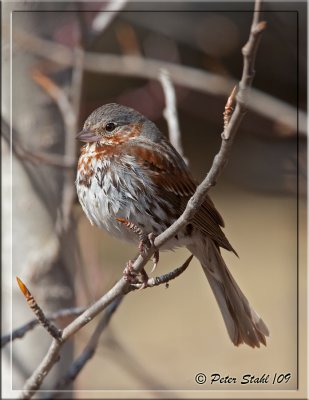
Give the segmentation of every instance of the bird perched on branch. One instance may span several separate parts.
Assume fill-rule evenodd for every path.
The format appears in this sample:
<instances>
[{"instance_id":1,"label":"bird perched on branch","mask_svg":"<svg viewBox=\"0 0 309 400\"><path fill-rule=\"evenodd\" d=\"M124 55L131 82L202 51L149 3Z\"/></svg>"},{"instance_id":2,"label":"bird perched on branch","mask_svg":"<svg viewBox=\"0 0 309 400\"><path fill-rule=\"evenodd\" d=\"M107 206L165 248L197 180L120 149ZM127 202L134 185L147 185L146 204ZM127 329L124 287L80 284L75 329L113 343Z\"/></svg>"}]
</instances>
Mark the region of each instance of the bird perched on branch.
<instances>
[{"instance_id":1,"label":"bird perched on branch","mask_svg":"<svg viewBox=\"0 0 309 400\"><path fill-rule=\"evenodd\" d=\"M189 199L195 192L197 185L183 159L159 130L154 123L138 112L130 108L116 104L107 104L95 110L86 120L82 131L77 135L78 139L87 143L82 148L78 164L76 184L78 197L83 209L91 223L106 230L115 237L137 243L138 236L119 221L126 220L147 234L159 235L175 221L183 212ZM261 343L266 345L266 338L269 334L267 327L261 318L254 310L228 270L220 252L220 247L236 253L223 232L224 221L208 195L192 220L165 245L164 249L186 246L192 254L198 258L219 306L230 338L236 347L243 342L252 347L259 347Z\"/></svg>"}]
</instances>

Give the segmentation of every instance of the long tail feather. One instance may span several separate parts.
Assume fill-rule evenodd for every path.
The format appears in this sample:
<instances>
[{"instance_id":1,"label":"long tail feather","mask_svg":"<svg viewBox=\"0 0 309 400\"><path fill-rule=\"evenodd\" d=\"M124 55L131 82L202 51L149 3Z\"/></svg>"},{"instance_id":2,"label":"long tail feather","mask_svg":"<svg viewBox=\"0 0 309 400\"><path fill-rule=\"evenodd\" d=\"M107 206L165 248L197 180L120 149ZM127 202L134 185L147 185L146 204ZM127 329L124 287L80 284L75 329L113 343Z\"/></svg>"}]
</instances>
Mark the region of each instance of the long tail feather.
<instances>
[{"instance_id":1,"label":"long tail feather","mask_svg":"<svg viewBox=\"0 0 309 400\"><path fill-rule=\"evenodd\" d=\"M266 336L269 336L268 328L264 322L251 306L229 271L216 245L210 240L206 240L203 238L195 244L188 246L188 249L199 259L216 299L220 309L229 335L233 343L237 346L243 342L252 347L260 347L260 343L266 346Z\"/></svg>"}]
</instances>

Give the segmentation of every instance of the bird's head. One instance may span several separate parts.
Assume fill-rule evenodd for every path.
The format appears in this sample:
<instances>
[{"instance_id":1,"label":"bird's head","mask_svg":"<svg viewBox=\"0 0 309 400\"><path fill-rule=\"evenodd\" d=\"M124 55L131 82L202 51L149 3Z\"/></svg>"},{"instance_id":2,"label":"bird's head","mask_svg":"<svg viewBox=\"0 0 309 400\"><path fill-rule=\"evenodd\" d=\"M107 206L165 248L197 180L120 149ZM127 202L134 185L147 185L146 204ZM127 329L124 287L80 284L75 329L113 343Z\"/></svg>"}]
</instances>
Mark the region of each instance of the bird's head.
<instances>
[{"instance_id":1,"label":"bird's head","mask_svg":"<svg viewBox=\"0 0 309 400\"><path fill-rule=\"evenodd\" d=\"M92 143L96 142L103 145L108 144L112 145L119 144L140 136L147 137L152 140L158 140L162 135L155 125L140 113L131 108L114 103L110 103L102 106L92 112L85 122L82 131L77 134L76 138L81 141L88 143Z\"/></svg>"}]
</instances>

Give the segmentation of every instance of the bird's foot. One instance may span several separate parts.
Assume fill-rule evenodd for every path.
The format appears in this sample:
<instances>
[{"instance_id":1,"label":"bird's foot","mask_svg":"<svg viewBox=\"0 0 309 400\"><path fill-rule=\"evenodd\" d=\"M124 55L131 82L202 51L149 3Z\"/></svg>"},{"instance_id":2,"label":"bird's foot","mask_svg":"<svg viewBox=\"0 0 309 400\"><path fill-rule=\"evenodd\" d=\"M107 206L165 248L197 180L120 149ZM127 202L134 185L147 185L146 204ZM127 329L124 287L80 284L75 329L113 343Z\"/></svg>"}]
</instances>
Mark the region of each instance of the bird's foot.
<instances>
[{"instance_id":1,"label":"bird's foot","mask_svg":"<svg viewBox=\"0 0 309 400\"><path fill-rule=\"evenodd\" d=\"M154 243L155 237L154 233L151 233L141 238L139 245L139 249L140 253L142 256L146 256L149 250L155 247ZM151 271L152 274L156 268L159 261L159 250L156 249L152 257L153 263L153 267Z\"/></svg>"},{"instance_id":2,"label":"bird's foot","mask_svg":"<svg viewBox=\"0 0 309 400\"><path fill-rule=\"evenodd\" d=\"M133 264L131 260L129 260L123 272L123 276L126 281L130 283L130 285L134 287L139 289L143 289L147 287L148 285L147 283L149 278L144 268L140 272L136 272L133 267Z\"/></svg>"},{"instance_id":3,"label":"bird's foot","mask_svg":"<svg viewBox=\"0 0 309 400\"><path fill-rule=\"evenodd\" d=\"M121 223L136 234L138 236L139 240L139 244L138 248L140 253L143 257L147 256L148 252L155 247L154 243L155 237L154 233L146 234L144 233L140 227L126 219L122 218L117 218L117 221ZM159 251L156 249L152 257L153 263L153 267L151 271L151 273L153 273L159 261Z\"/></svg>"}]
</instances>

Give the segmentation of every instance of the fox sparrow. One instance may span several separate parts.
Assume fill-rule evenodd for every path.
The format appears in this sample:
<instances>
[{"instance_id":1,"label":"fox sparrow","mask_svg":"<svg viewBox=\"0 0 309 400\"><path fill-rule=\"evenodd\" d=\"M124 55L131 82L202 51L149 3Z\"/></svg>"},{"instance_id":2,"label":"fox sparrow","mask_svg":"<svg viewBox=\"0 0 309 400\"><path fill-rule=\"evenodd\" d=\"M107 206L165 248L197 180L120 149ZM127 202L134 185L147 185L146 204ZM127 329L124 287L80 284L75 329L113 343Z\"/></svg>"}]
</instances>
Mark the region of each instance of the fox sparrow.
<instances>
[{"instance_id":1,"label":"fox sparrow","mask_svg":"<svg viewBox=\"0 0 309 400\"><path fill-rule=\"evenodd\" d=\"M78 197L83 209L91 223L107 231L118 238L138 243L136 234L120 223L118 219L124 219L136 225L146 233L158 235L173 223L183 212L189 199L195 191L197 185L182 158L154 124L140 113L130 108L116 104L107 104L95 110L87 119L81 132L77 135L78 139L86 143L82 148L78 164L76 184ZM266 338L269 334L267 327L261 318L253 309L230 273L220 253L220 247L236 253L221 229L224 225L223 220L210 198L206 197L205 201L185 229L177 234L164 248L169 249L185 245L192 254L198 258L219 306L229 335L235 346L245 343L252 347L260 347L260 343L266 345Z\"/></svg>"}]
</instances>

